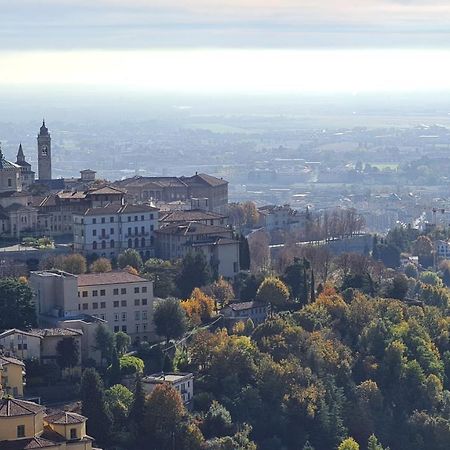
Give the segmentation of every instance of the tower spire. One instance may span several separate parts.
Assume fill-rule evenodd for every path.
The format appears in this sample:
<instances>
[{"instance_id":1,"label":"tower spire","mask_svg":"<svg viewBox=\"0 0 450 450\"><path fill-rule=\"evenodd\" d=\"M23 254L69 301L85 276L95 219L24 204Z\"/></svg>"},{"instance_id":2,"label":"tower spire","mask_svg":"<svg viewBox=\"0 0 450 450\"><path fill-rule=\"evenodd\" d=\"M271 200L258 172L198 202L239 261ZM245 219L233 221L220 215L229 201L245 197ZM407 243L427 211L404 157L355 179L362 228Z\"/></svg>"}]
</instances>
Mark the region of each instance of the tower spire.
<instances>
[{"instance_id":1,"label":"tower spire","mask_svg":"<svg viewBox=\"0 0 450 450\"><path fill-rule=\"evenodd\" d=\"M25 161L25 157L23 151L22 145L20 142L17 155L17 162L21 162Z\"/></svg>"}]
</instances>

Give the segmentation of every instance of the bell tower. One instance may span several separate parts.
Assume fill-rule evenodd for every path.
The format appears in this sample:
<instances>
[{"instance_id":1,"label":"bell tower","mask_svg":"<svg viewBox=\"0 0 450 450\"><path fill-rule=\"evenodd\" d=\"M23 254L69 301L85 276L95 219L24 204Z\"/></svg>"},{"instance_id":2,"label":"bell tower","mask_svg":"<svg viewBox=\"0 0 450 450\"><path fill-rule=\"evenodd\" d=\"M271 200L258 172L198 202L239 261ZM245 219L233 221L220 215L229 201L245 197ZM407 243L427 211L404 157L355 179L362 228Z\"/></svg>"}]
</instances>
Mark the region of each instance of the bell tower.
<instances>
[{"instance_id":1,"label":"bell tower","mask_svg":"<svg viewBox=\"0 0 450 450\"><path fill-rule=\"evenodd\" d=\"M38 180L52 180L51 159L51 138L47 128L45 124L45 120L43 120L43 123L40 129L40 131L37 137L38 149Z\"/></svg>"}]
</instances>

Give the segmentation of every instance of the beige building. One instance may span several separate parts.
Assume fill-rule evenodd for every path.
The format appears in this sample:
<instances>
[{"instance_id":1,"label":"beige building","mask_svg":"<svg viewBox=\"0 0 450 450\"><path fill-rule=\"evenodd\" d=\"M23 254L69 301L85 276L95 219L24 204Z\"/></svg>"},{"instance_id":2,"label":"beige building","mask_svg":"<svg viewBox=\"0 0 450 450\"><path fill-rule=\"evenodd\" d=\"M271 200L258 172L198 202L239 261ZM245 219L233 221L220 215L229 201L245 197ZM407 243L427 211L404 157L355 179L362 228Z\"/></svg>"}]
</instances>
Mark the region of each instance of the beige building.
<instances>
[{"instance_id":1,"label":"beige building","mask_svg":"<svg viewBox=\"0 0 450 450\"><path fill-rule=\"evenodd\" d=\"M234 277L239 271L239 241L234 238L232 229L224 227L192 222L186 222L180 224L170 225L160 228L156 233L156 256L162 259L175 260L184 258L189 252L193 253L201 251L213 269L218 275L230 278Z\"/></svg>"},{"instance_id":2,"label":"beige building","mask_svg":"<svg viewBox=\"0 0 450 450\"><path fill-rule=\"evenodd\" d=\"M41 350L41 344L42 336L32 332L15 329L11 329L0 333L0 350L3 354L12 356L21 360L37 359L40 360Z\"/></svg>"},{"instance_id":3,"label":"beige building","mask_svg":"<svg viewBox=\"0 0 450 450\"><path fill-rule=\"evenodd\" d=\"M158 373L143 377L142 382L144 391L147 395L151 393L157 385L164 384L169 384L179 392L185 404L190 405L193 398L193 387L194 377L192 373Z\"/></svg>"},{"instance_id":4,"label":"beige building","mask_svg":"<svg viewBox=\"0 0 450 450\"><path fill-rule=\"evenodd\" d=\"M78 287L78 302L79 312L93 316L97 316L106 321L108 327L114 332L123 331L130 335L134 341L145 340L150 340L154 338L153 319L153 282L125 271L115 271L110 273L77 275Z\"/></svg>"},{"instance_id":5,"label":"beige building","mask_svg":"<svg viewBox=\"0 0 450 450\"><path fill-rule=\"evenodd\" d=\"M42 363L46 363L50 361L57 363L58 355L58 344L65 339L73 339L78 349L79 356L77 365L71 370L67 369L63 372L63 376L77 375L81 375L82 338L83 334L81 330L66 328L46 328L44 329L35 329L31 330L33 334L41 336L40 359Z\"/></svg>"},{"instance_id":6,"label":"beige building","mask_svg":"<svg viewBox=\"0 0 450 450\"><path fill-rule=\"evenodd\" d=\"M86 418L78 414L71 412L58 411L48 414L43 406L27 401L0 397L0 450L24 450L40 448L45 448L63 450L93 450L93 439L86 434Z\"/></svg>"},{"instance_id":7,"label":"beige building","mask_svg":"<svg viewBox=\"0 0 450 450\"><path fill-rule=\"evenodd\" d=\"M115 182L115 184L121 188L126 189L128 198L137 201L149 201L169 203L178 201L184 202L193 198L202 199L206 200L208 210L223 213L225 212L228 202L228 182L220 178L205 174L196 174L189 177L144 177L138 176Z\"/></svg>"},{"instance_id":8,"label":"beige building","mask_svg":"<svg viewBox=\"0 0 450 450\"><path fill-rule=\"evenodd\" d=\"M14 397L23 397L23 390L25 382L25 366L23 362L15 358L0 355L0 390L3 389L3 392Z\"/></svg>"}]
</instances>

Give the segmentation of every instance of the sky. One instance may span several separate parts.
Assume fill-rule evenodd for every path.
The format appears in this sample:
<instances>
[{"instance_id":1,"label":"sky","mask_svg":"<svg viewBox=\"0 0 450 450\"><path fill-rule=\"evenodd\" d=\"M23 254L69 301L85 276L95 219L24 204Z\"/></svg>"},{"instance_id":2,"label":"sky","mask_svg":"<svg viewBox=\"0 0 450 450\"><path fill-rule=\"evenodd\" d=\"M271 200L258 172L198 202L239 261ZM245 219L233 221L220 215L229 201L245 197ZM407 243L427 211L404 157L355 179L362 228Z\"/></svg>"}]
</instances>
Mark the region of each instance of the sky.
<instances>
[{"instance_id":1,"label":"sky","mask_svg":"<svg viewBox=\"0 0 450 450\"><path fill-rule=\"evenodd\" d=\"M361 92L450 90L450 2L446 0L84 0L0 0L0 87L55 86L91 86L163 92Z\"/></svg>"}]
</instances>

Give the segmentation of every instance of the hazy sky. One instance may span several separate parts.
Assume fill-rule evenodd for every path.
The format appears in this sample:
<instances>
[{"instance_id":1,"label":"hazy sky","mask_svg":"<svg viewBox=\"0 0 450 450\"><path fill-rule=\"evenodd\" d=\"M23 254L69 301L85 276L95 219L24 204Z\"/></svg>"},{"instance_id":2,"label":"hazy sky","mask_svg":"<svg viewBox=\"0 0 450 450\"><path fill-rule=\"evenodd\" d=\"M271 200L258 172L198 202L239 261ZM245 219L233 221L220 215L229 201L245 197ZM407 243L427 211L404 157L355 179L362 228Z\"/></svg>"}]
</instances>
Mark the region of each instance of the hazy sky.
<instances>
[{"instance_id":1,"label":"hazy sky","mask_svg":"<svg viewBox=\"0 0 450 450\"><path fill-rule=\"evenodd\" d=\"M1 21L0 32L0 85L54 84L79 85L107 85L150 90L195 91L361 91L450 89L450 0L121 0L0 0Z\"/></svg>"}]
</instances>

